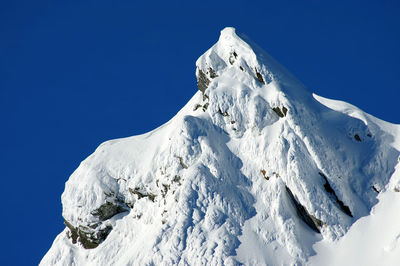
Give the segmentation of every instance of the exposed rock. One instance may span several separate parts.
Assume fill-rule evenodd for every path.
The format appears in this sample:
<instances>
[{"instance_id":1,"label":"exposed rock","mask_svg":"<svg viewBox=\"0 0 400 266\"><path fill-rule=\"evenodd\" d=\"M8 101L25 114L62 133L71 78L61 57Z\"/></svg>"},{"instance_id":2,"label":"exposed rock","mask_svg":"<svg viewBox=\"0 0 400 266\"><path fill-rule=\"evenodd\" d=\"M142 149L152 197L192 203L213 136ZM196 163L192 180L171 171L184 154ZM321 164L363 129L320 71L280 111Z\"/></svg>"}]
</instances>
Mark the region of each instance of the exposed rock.
<instances>
[{"instance_id":1,"label":"exposed rock","mask_svg":"<svg viewBox=\"0 0 400 266\"><path fill-rule=\"evenodd\" d=\"M67 236L72 239L72 243L75 244L77 243L78 238L79 234L78 233L78 229L72 226L68 221L64 220L64 223L69 230L69 232L67 232Z\"/></svg>"},{"instance_id":2,"label":"exposed rock","mask_svg":"<svg viewBox=\"0 0 400 266\"><path fill-rule=\"evenodd\" d=\"M355 134L354 136L355 140L359 141L360 143L361 141L361 139L358 134Z\"/></svg>"},{"instance_id":3,"label":"exposed rock","mask_svg":"<svg viewBox=\"0 0 400 266\"><path fill-rule=\"evenodd\" d=\"M153 203L155 200L156 195L155 195L151 193L142 192L141 193L140 188L134 188L136 189L129 188L129 192L138 196L138 199L145 198L143 197L148 197Z\"/></svg>"},{"instance_id":4,"label":"exposed rock","mask_svg":"<svg viewBox=\"0 0 400 266\"><path fill-rule=\"evenodd\" d=\"M284 105L282 108L282 113L283 111L284 116L286 116L288 110L287 109Z\"/></svg>"},{"instance_id":5,"label":"exposed rock","mask_svg":"<svg viewBox=\"0 0 400 266\"><path fill-rule=\"evenodd\" d=\"M180 185L181 185L181 177L177 175L175 175L174 179L171 181L176 182Z\"/></svg>"},{"instance_id":6,"label":"exposed rock","mask_svg":"<svg viewBox=\"0 0 400 266\"><path fill-rule=\"evenodd\" d=\"M163 190L161 192L163 197L165 197L170 188L170 185L164 184L162 184L163 188Z\"/></svg>"},{"instance_id":7,"label":"exposed rock","mask_svg":"<svg viewBox=\"0 0 400 266\"><path fill-rule=\"evenodd\" d=\"M179 156L176 156L179 160L180 165L185 169L186 169L189 167L183 162L183 158Z\"/></svg>"},{"instance_id":8,"label":"exposed rock","mask_svg":"<svg viewBox=\"0 0 400 266\"><path fill-rule=\"evenodd\" d=\"M296 209L297 215L313 230L318 233L322 233L319 231L323 224L323 222L317 218L310 214L308 212L305 208L305 207L300 204L296 199L290 189L286 186L285 186L288 195Z\"/></svg>"},{"instance_id":9,"label":"exposed rock","mask_svg":"<svg viewBox=\"0 0 400 266\"><path fill-rule=\"evenodd\" d=\"M286 111L285 114L283 113L279 107L275 107L273 108L272 108L275 113L280 117L282 118L286 115ZM287 110L286 107L285 109Z\"/></svg>"},{"instance_id":10,"label":"exposed rock","mask_svg":"<svg viewBox=\"0 0 400 266\"><path fill-rule=\"evenodd\" d=\"M96 209L90 212L90 214L97 218L97 222L89 224L79 224L78 226L74 226L69 222L65 218L64 222L69 230L67 236L71 239L73 244L76 244L77 242L81 243L84 248L89 249L96 248L100 243L104 241L113 228L109 225L102 222L106 221L117 214L124 212L129 211L129 207L121 198L117 197L112 193L105 193L108 197L105 203Z\"/></svg>"},{"instance_id":11,"label":"exposed rock","mask_svg":"<svg viewBox=\"0 0 400 266\"><path fill-rule=\"evenodd\" d=\"M339 206L342 211L348 215L348 216L353 217L349 207L345 205L344 204L337 196L335 192L329 183L327 178L323 173L319 172L319 174L325 181L324 187L327 192L333 196L336 202Z\"/></svg>"},{"instance_id":12,"label":"exposed rock","mask_svg":"<svg viewBox=\"0 0 400 266\"><path fill-rule=\"evenodd\" d=\"M101 229L94 229L88 228L81 226L75 227L71 225L68 221L64 220L65 225L66 225L69 230L67 234L68 238L72 238L72 243L75 244L78 242L82 244L82 246L86 249L91 249L96 248L99 244L103 242L111 231L112 227L108 225Z\"/></svg>"},{"instance_id":13,"label":"exposed rock","mask_svg":"<svg viewBox=\"0 0 400 266\"><path fill-rule=\"evenodd\" d=\"M229 61L229 62L232 66L235 61L237 57L237 56L236 52L234 52L230 54Z\"/></svg>"},{"instance_id":14,"label":"exposed rock","mask_svg":"<svg viewBox=\"0 0 400 266\"><path fill-rule=\"evenodd\" d=\"M128 211L128 208L125 203L119 200L118 201L114 203L110 202L107 202L99 207L99 208L91 212L91 214L98 217L100 221L104 221L112 217L117 214L127 211Z\"/></svg>"},{"instance_id":15,"label":"exposed rock","mask_svg":"<svg viewBox=\"0 0 400 266\"><path fill-rule=\"evenodd\" d=\"M257 80L262 83L265 84L265 82L261 74L261 73L258 72L257 69L255 69Z\"/></svg>"},{"instance_id":16,"label":"exposed rock","mask_svg":"<svg viewBox=\"0 0 400 266\"><path fill-rule=\"evenodd\" d=\"M218 114L219 112L222 116L226 117L230 115L225 111L225 113L224 111L223 113L221 109L218 109Z\"/></svg>"},{"instance_id":17,"label":"exposed rock","mask_svg":"<svg viewBox=\"0 0 400 266\"><path fill-rule=\"evenodd\" d=\"M209 105L209 103L205 103L207 104L204 104L203 108L202 109L204 113L207 109Z\"/></svg>"},{"instance_id":18,"label":"exposed rock","mask_svg":"<svg viewBox=\"0 0 400 266\"><path fill-rule=\"evenodd\" d=\"M207 89L209 84L210 84L210 81L201 69L198 69L197 82L198 89L204 94L206 89Z\"/></svg>"},{"instance_id":19,"label":"exposed rock","mask_svg":"<svg viewBox=\"0 0 400 266\"><path fill-rule=\"evenodd\" d=\"M261 172L264 178L268 181L269 180L269 176L266 176L266 172L263 168L261 171Z\"/></svg>"},{"instance_id":20,"label":"exposed rock","mask_svg":"<svg viewBox=\"0 0 400 266\"><path fill-rule=\"evenodd\" d=\"M193 110L194 111L195 111L203 106L200 104L196 104Z\"/></svg>"},{"instance_id":21,"label":"exposed rock","mask_svg":"<svg viewBox=\"0 0 400 266\"><path fill-rule=\"evenodd\" d=\"M279 173L275 172L271 173L277 177L275 178L279 178L280 177Z\"/></svg>"},{"instance_id":22,"label":"exposed rock","mask_svg":"<svg viewBox=\"0 0 400 266\"><path fill-rule=\"evenodd\" d=\"M211 77L212 79L218 77L218 76L214 70L210 67L208 70L209 70L210 79Z\"/></svg>"}]
</instances>

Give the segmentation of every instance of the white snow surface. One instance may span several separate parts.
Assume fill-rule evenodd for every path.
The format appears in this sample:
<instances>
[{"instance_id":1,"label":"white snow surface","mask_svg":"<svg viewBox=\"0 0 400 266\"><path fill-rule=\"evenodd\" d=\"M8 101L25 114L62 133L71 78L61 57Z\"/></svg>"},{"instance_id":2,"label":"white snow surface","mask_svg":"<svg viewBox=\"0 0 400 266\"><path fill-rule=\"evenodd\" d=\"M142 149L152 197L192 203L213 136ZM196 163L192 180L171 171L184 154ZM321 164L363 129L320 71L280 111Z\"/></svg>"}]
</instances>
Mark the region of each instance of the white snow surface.
<instances>
[{"instance_id":1,"label":"white snow surface","mask_svg":"<svg viewBox=\"0 0 400 266\"><path fill-rule=\"evenodd\" d=\"M85 249L79 241L73 245L68 227L59 234L48 252L41 261L41 265L300 265L397 265L400 260L400 192L400 168L399 164L400 138L400 126L382 121L347 103L331 100L312 94L295 78L265 52L232 28L225 28L216 44L197 60L196 76L206 75L209 84L204 93L198 91L176 116L162 126L146 134L104 142L78 168L68 180L62 198L64 219L74 227L91 228L96 232L107 227L113 228L103 242L94 249ZM94 213L106 202L125 206L126 210L104 220ZM321 222L317 233L301 219L289 191L308 214ZM272 108L279 108L282 118ZM350 213L346 213L342 206L347 206ZM326 188L327 182L335 195Z\"/></svg>"}]
</instances>

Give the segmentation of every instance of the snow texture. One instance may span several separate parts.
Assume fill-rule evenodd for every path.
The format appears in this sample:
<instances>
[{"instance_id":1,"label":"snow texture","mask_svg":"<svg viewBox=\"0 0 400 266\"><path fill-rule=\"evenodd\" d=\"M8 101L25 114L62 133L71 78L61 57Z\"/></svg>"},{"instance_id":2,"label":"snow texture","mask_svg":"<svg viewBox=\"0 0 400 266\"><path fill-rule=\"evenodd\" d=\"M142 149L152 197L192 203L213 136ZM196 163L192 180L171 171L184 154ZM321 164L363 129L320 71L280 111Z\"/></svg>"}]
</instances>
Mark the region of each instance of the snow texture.
<instances>
[{"instance_id":1,"label":"snow texture","mask_svg":"<svg viewBox=\"0 0 400 266\"><path fill-rule=\"evenodd\" d=\"M393 265L400 260L400 230L398 226L400 202L400 168L399 163L400 127L380 120L347 103L331 100L312 94L294 77L258 46L232 28L224 28L218 42L196 61L196 71L199 90L177 115L161 127L142 135L108 141L100 145L94 153L88 157L70 177L62 194L63 216L69 226L57 236L51 248L41 261L41 265L240 265L329 265Z\"/></svg>"}]
</instances>

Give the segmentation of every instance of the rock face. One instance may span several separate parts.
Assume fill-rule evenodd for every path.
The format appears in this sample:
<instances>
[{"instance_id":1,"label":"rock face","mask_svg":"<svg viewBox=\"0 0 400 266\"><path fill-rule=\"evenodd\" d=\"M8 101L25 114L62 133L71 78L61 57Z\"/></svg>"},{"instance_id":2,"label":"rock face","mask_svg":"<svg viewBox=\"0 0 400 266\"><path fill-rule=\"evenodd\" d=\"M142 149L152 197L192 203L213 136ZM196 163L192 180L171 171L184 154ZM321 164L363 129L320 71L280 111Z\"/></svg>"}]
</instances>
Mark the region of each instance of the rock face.
<instances>
[{"instance_id":1,"label":"rock face","mask_svg":"<svg viewBox=\"0 0 400 266\"><path fill-rule=\"evenodd\" d=\"M116 197L112 194L106 194L107 198L106 198L104 203L90 212L90 219L86 221L78 219L78 223L75 227L72 223L73 221L68 221L65 217L65 224L69 231L67 234L68 238L71 238L72 243L75 244L78 242L86 249L90 249L95 248L102 242L103 242L111 231L112 227L108 220L118 214L123 213L129 211L128 205L124 202L123 198Z\"/></svg>"},{"instance_id":2,"label":"rock face","mask_svg":"<svg viewBox=\"0 0 400 266\"><path fill-rule=\"evenodd\" d=\"M222 31L218 42L196 61L197 86L199 90L187 104L171 121L147 134L105 142L79 166L67 182L62 198L66 229L58 236L42 261L41 265L148 265L191 264L234 265L238 264L303 265L314 253L313 244L323 239L335 240L341 238L355 221L368 213L377 202L375 189L380 191L400 189L399 182L392 177L400 150L399 127L379 120L346 103L326 99L308 92L304 86L265 52L231 27Z\"/></svg>"},{"instance_id":3,"label":"rock face","mask_svg":"<svg viewBox=\"0 0 400 266\"><path fill-rule=\"evenodd\" d=\"M298 202L293 194L290 189L286 186L286 190L290 199L294 206L296 210L298 217L302 219L311 229L318 233L321 233L321 227L323 226L323 222L320 220L309 214L305 207L303 206Z\"/></svg>"},{"instance_id":4,"label":"rock face","mask_svg":"<svg viewBox=\"0 0 400 266\"><path fill-rule=\"evenodd\" d=\"M210 81L207 77L202 70L198 70L197 81L197 85L199 90L204 94L205 90L207 89L210 82Z\"/></svg>"}]
</instances>

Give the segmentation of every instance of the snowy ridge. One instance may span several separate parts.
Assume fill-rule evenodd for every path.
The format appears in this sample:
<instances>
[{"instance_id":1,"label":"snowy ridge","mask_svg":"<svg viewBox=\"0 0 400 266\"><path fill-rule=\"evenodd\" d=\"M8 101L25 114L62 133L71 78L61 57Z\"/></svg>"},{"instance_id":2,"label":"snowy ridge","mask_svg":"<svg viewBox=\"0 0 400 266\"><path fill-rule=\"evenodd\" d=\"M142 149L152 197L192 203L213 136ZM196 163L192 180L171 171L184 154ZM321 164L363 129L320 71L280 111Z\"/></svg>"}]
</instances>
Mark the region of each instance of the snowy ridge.
<instances>
[{"instance_id":1,"label":"snowy ridge","mask_svg":"<svg viewBox=\"0 0 400 266\"><path fill-rule=\"evenodd\" d=\"M367 215L378 201L377 196L399 199L400 177L395 168L398 161L400 146L400 127L377 119L346 103L331 100L309 93L301 83L266 53L231 27L222 31L218 42L196 61L196 71L199 90L180 112L166 124L146 134L105 142L79 166L69 179L62 197L63 214L67 227L56 239L41 265L126 265L147 264L234 265L242 263L249 265L304 265L315 253L314 245L344 238L351 225L356 226L360 217ZM384 193L395 193L393 197Z\"/></svg>"}]
</instances>

